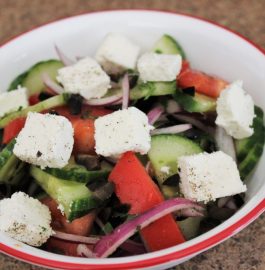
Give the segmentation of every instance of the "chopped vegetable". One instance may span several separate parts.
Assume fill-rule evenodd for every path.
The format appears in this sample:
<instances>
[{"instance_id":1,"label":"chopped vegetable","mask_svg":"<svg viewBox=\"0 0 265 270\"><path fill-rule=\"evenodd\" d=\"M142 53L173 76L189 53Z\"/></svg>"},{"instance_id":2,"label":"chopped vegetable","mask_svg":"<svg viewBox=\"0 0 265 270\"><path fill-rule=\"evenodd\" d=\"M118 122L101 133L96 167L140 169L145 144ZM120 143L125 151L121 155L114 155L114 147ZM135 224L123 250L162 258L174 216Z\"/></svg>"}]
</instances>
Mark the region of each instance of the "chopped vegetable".
<instances>
[{"instance_id":1,"label":"chopped vegetable","mask_svg":"<svg viewBox=\"0 0 265 270\"><path fill-rule=\"evenodd\" d=\"M15 138L24 126L25 124L26 118L22 117L16 119L11 122L4 128L3 139L2 143L4 144L8 144L13 138Z\"/></svg>"},{"instance_id":2,"label":"chopped vegetable","mask_svg":"<svg viewBox=\"0 0 265 270\"><path fill-rule=\"evenodd\" d=\"M175 198L170 200L165 201L159 204L135 218L118 227L110 234L102 237L102 238L96 245L94 249L96 256L101 258L106 257L113 253L121 243L122 243L140 229L147 228L148 225L152 223L152 225L156 223L156 221L165 216L175 211L182 209L188 208L192 208L201 209L201 207L195 203L186 199L180 198ZM160 227L160 233L158 230L156 237L163 238L163 227ZM174 234L170 237L174 238Z\"/></svg>"},{"instance_id":3,"label":"chopped vegetable","mask_svg":"<svg viewBox=\"0 0 265 270\"><path fill-rule=\"evenodd\" d=\"M129 213L132 214L139 214L155 206L163 201L163 197L159 189L147 173L145 169L135 155L131 152L128 152L123 155L114 168L109 177L109 180L115 184L115 191L122 204L129 204L131 207ZM167 215L153 223L145 229L141 230L141 234L148 249L148 250L153 251L169 247L185 241L176 223L171 215ZM161 237L157 237L158 234Z\"/></svg>"},{"instance_id":4,"label":"chopped vegetable","mask_svg":"<svg viewBox=\"0 0 265 270\"><path fill-rule=\"evenodd\" d=\"M181 73L178 77L177 79L178 83L179 86L183 88L191 87L195 87L196 92L198 92L214 98L220 97L219 96L221 91L225 88L227 84L224 80L214 77L213 77L201 72L192 70L191 69L187 69Z\"/></svg>"}]
</instances>

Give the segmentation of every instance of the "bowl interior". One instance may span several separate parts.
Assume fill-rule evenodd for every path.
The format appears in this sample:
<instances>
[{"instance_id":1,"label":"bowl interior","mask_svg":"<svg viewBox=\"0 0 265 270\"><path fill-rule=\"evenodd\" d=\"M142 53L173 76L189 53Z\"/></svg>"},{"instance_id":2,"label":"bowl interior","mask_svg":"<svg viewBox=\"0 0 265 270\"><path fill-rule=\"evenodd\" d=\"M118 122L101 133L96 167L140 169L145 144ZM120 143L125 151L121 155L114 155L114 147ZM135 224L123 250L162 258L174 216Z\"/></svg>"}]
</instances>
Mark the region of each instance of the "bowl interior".
<instances>
[{"instance_id":1,"label":"bowl interior","mask_svg":"<svg viewBox=\"0 0 265 270\"><path fill-rule=\"evenodd\" d=\"M0 48L0 90L4 92L12 79L38 61L56 57L54 47L55 43L68 55L74 59L77 56L94 55L96 49L105 35L110 32L118 32L123 33L140 45L143 51L148 50L162 34L167 33L175 37L183 47L193 68L224 78L228 81L243 80L245 89L253 96L255 103L265 109L265 56L252 45L230 32L221 28L200 20L180 15L154 12L134 11L118 11L114 12L104 12L78 16L47 25L29 33L25 34ZM265 190L264 176L265 172L265 160L264 154L258 167L248 184L247 203L254 199L260 200ZM241 217L245 211L243 207L242 212Z\"/></svg>"}]
</instances>

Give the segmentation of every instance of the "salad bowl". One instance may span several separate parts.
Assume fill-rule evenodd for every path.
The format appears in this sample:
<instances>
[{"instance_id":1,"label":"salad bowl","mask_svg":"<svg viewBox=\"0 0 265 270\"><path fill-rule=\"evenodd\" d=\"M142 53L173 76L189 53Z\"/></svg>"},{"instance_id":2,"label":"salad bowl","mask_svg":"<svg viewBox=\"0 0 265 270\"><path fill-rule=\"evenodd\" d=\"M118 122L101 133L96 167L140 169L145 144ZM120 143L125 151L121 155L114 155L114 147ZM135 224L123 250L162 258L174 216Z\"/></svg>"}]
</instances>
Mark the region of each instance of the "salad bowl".
<instances>
[{"instance_id":1,"label":"salad bowl","mask_svg":"<svg viewBox=\"0 0 265 270\"><path fill-rule=\"evenodd\" d=\"M125 34L140 45L143 50L147 49L161 34L166 33L176 38L182 45L187 55L194 68L210 74L216 75L228 81L234 81L240 79L244 81L244 87L251 95L258 106L265 110L265 95L263 89L265 89L265 52L254 44L243 37L222 27L201 19L185 15L165 12L137 10L133 11L124 10L105 11L86 14L59 20L33 30L13 39L0 47L0 72L1 76L0 85L1 91L5 91L13 78L35 63L44 59L55 58L54 44L58 45L71 57L90 55L94 55L98 44L108 32L116 32ZM26 262L50 268L61 269L165 269L181 263L214 246L229 238L244 228L259 216L265 209L265 158L264 153L255 171L246 184L248 188L245 205L233 216L212 230L182 244L159 251L128 257L100 259L78 258L50 253L21 243L0 233L0 248L1 252Z\"/></svg>"}]
</instances>

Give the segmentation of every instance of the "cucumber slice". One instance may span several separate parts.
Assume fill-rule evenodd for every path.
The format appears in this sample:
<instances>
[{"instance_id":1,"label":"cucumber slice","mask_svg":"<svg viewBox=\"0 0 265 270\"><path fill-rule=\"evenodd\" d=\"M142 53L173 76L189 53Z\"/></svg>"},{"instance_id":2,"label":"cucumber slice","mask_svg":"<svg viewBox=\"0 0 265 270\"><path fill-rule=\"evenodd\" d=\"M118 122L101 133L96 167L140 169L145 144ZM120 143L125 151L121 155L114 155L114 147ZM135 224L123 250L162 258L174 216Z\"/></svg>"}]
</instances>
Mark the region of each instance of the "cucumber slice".
<instances>
[{"instance_id":1,"label":"cucumber slice","mask_svg":"<svg viewBox=\"0 0 265 270\"><path fill-rule=\"evenodd\" d=\"M26 72L23 73L16 77L10 84L7 91L11 91L17 89L18 87L19 86L23 84L23 81L28 74L27 70Z\"/></svg>"},{"instance_id":2,"label":"cucumber slice","mask_svg":"<svg viewBox=\"0 0 265 270\"><path fill-rule=\"evenodd\" d=\"M19 85L21 85L27 88L29 93L29 96L42 92L44 88L44 85L41 77L43 73L47 73L50 77L52 80L56 81L57 70L63 67L63 63L61 61L52 59L45 61L39 62L33 66L27 71L23 73L13 80L10 85L8 89L9 91L12 90L16 89Z\"/></svg>"},{"instance_id":3,"label":"cucumber slice","mask_svg":"<svg viewBox=\"0 0 265 270\"><path fill-rule=\"evenodd\" d=\"M195 93L194 97L188 94L187 94L180 90L177 90L173 96L176 102L185 110L189 112L197 112L202 113L211 111L215 111L216 105L216 101L213 99L207 96L201 94Z\"/></svg>"},{"instance_id":4,"label":"cucumber slice","mask_svg":"<svg viewBox=\"0 0 265 270\"><path fill-rule=\"evenodd\" d=\"M137 100L143 98L147 99L151 96L155 96L170 95L175 93L176 91L176 81L171 81L173 82L152 82L140 83L133 88L130 92L130 99L135 100Z\"/></svg>"},{"instance_id":5,"label":"cucumber slice","mask_svg":"<svg viewBox=\"0 0 265 270\"><path fill-rule=\"evenodd\" d=\"M164 134L162 135L158 135L152 136L151 141L151 148L148 154L150 160L159 184L164 194L167 198L175 196L177 191L178 191L178 187L171 187L163 185L164 181L171 176L178 173L178 158L182 156L195 154L200 153L203 151L199 145L192 141L184 137L177 135L170 135ZM168 168L168 173L163 169Z\"/></svg>"},{"instance_id":6,"label":"cucumber slice","mask_svg":"<svg viewBox=\"0 0 265 270\"><path fill-rule=\"evenodd\" d=\"M190 217L183 220L184 221L179 221L177 222L183 235L186 240L189 240L195 237L199 234L199 230L201 221L203 218L201 217Z\"/></svg>"},{"instance_id":7,"label":"cucumber slice","mask_svg":"<svg viewBox=\"0 0 265 270\"><path fill-rule=\"evenodd\" d=\"M62 180L47 173L35 166L30 166L30 174L37 182L58 204L63 210L68 220L71 221L86 214L93 209L100 205L98 200L93 197L91 191L87 188L85 184L66 180Z\"/></svg>"},{"instance_id":8,"label":"cucumber slice","mask_svg":"<svg viewBox=\"0 0 265 270\"><path fill-rule=\"evenodd\" d=\"M17 184L24 175L24 171L25 163L20 161L13 153L13 149L15 144L15 140L12 140L0 153L0 183L4 183L13 185Z\"/></svg>"},{"instance_id":9,"label":"cucumber slice","mask_svg":"<svg viewBox=\"0 0 265 270\"><path fill-rule=\"evenodd\" d=\"M107 178L110 172L111 171L104 170L92 171L88 171L84 166L78 165L74 165L70 164L65 167L61 169L55 168L46 168L44 171L58 178L65 180L73 181L81 183L88 184L94 181L105 179Z\"/></svg>"},{"instance_id":10,"label":"cucumber slice","mask_svg":"<svg viewBox=\"0 0 265 270\"><path fill-rule=\"evenodd\" d=\"M240 175L242 180L245 180L253 170L257 164L263 152L264 144L265 127L264 129L263 127L263 141L260 143L255 144L255 145L248 153L244 160L240 163L239 164L239 169Z\"/></svg>"},{"instance_id":11,"label":"cucumber slice","mask_svg":"<svg viewBox=\"0 0 265 270\"><path fill-rule=\"evenodd\" d=\"M240 162L244 160L248 154L251 149L258 143L262 143L264 140L264 130L263 117L263 113L262 109L256 106L255 107L255 114L256 116L253 121L253 127L254 131L253 135L247 138L239 140L235 140L235 144L237 157L238 162Z\"/></svg>"},{"instance_id":12,"label":"cucumber slice","mask_svg":"<svg viewBox=\"0 0 265 270\"><path fill-rule=\"evenodd\" d=\"M184 52L184 51L179 43L171 36L167 34L164 34L155 44L153 50L154 52L164 54L180 54L184 60L185 58L186 60L186 56Z\"/></svg>"},{"instance_id":13,"label":"cucumber slice","mask_svg":"<svg viewBox=\"0 0 265 270\"><path fill-rule=\"evenodd\" d=\"M58 95L50 98L38 103L35 105L27 107L21 110L16 111L9 114L0 119L0 128L3 128L11 122L17 118L22 117L26 117L29 111L30 112L39 112L53 108L59 106L66 104L68 99L69 99L69 94L65 93L64 94Z\"/></svg>"}]
</instances>

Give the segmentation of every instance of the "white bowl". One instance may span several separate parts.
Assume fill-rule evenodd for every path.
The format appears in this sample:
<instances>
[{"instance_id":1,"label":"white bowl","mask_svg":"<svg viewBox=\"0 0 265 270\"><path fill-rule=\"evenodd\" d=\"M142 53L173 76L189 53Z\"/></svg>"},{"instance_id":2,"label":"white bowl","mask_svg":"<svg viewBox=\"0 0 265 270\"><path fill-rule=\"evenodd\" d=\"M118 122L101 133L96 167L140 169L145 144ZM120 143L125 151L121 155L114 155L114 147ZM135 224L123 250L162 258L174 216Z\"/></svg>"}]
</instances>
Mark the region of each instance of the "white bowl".
<instances>
[{"instance_id":1,"label":"white bowl","mask_svg":"<svg viewBox=\"0 0 265 270\"><path fill-rule=\"evenodd\" d=\"M45 25L20 36L3 45L0 49L0 89L5 90L12 79L17 75L38 61L56 57L53 44L57 44L70 56L93 55L99 43L106 34L113 31L124 33L141 46L144 50L149 48L159 36L165 33L172 35L181 43L193 67L211 74L215 74L229 81L243 79L245 88L251 94L258 105L265 109L265 56L264 51L242 37L224 28L209 22L189 16L171 13L150 11L128 11L122 10L86 14L65 19ZM246 204L232 217L216 228L194 239L174 247L159 251L138 256L106 259L93 259L69 257L50 253L22 244L0 233L0 250L9 255L28 262L48 267L65 269L162 269L176 265L227 239L244 228L265 210L265 183L264 179L265 171L265 156L264 154L252 178L248 183L248 189L246 197Z\"/></svg>"}]
</instances>

